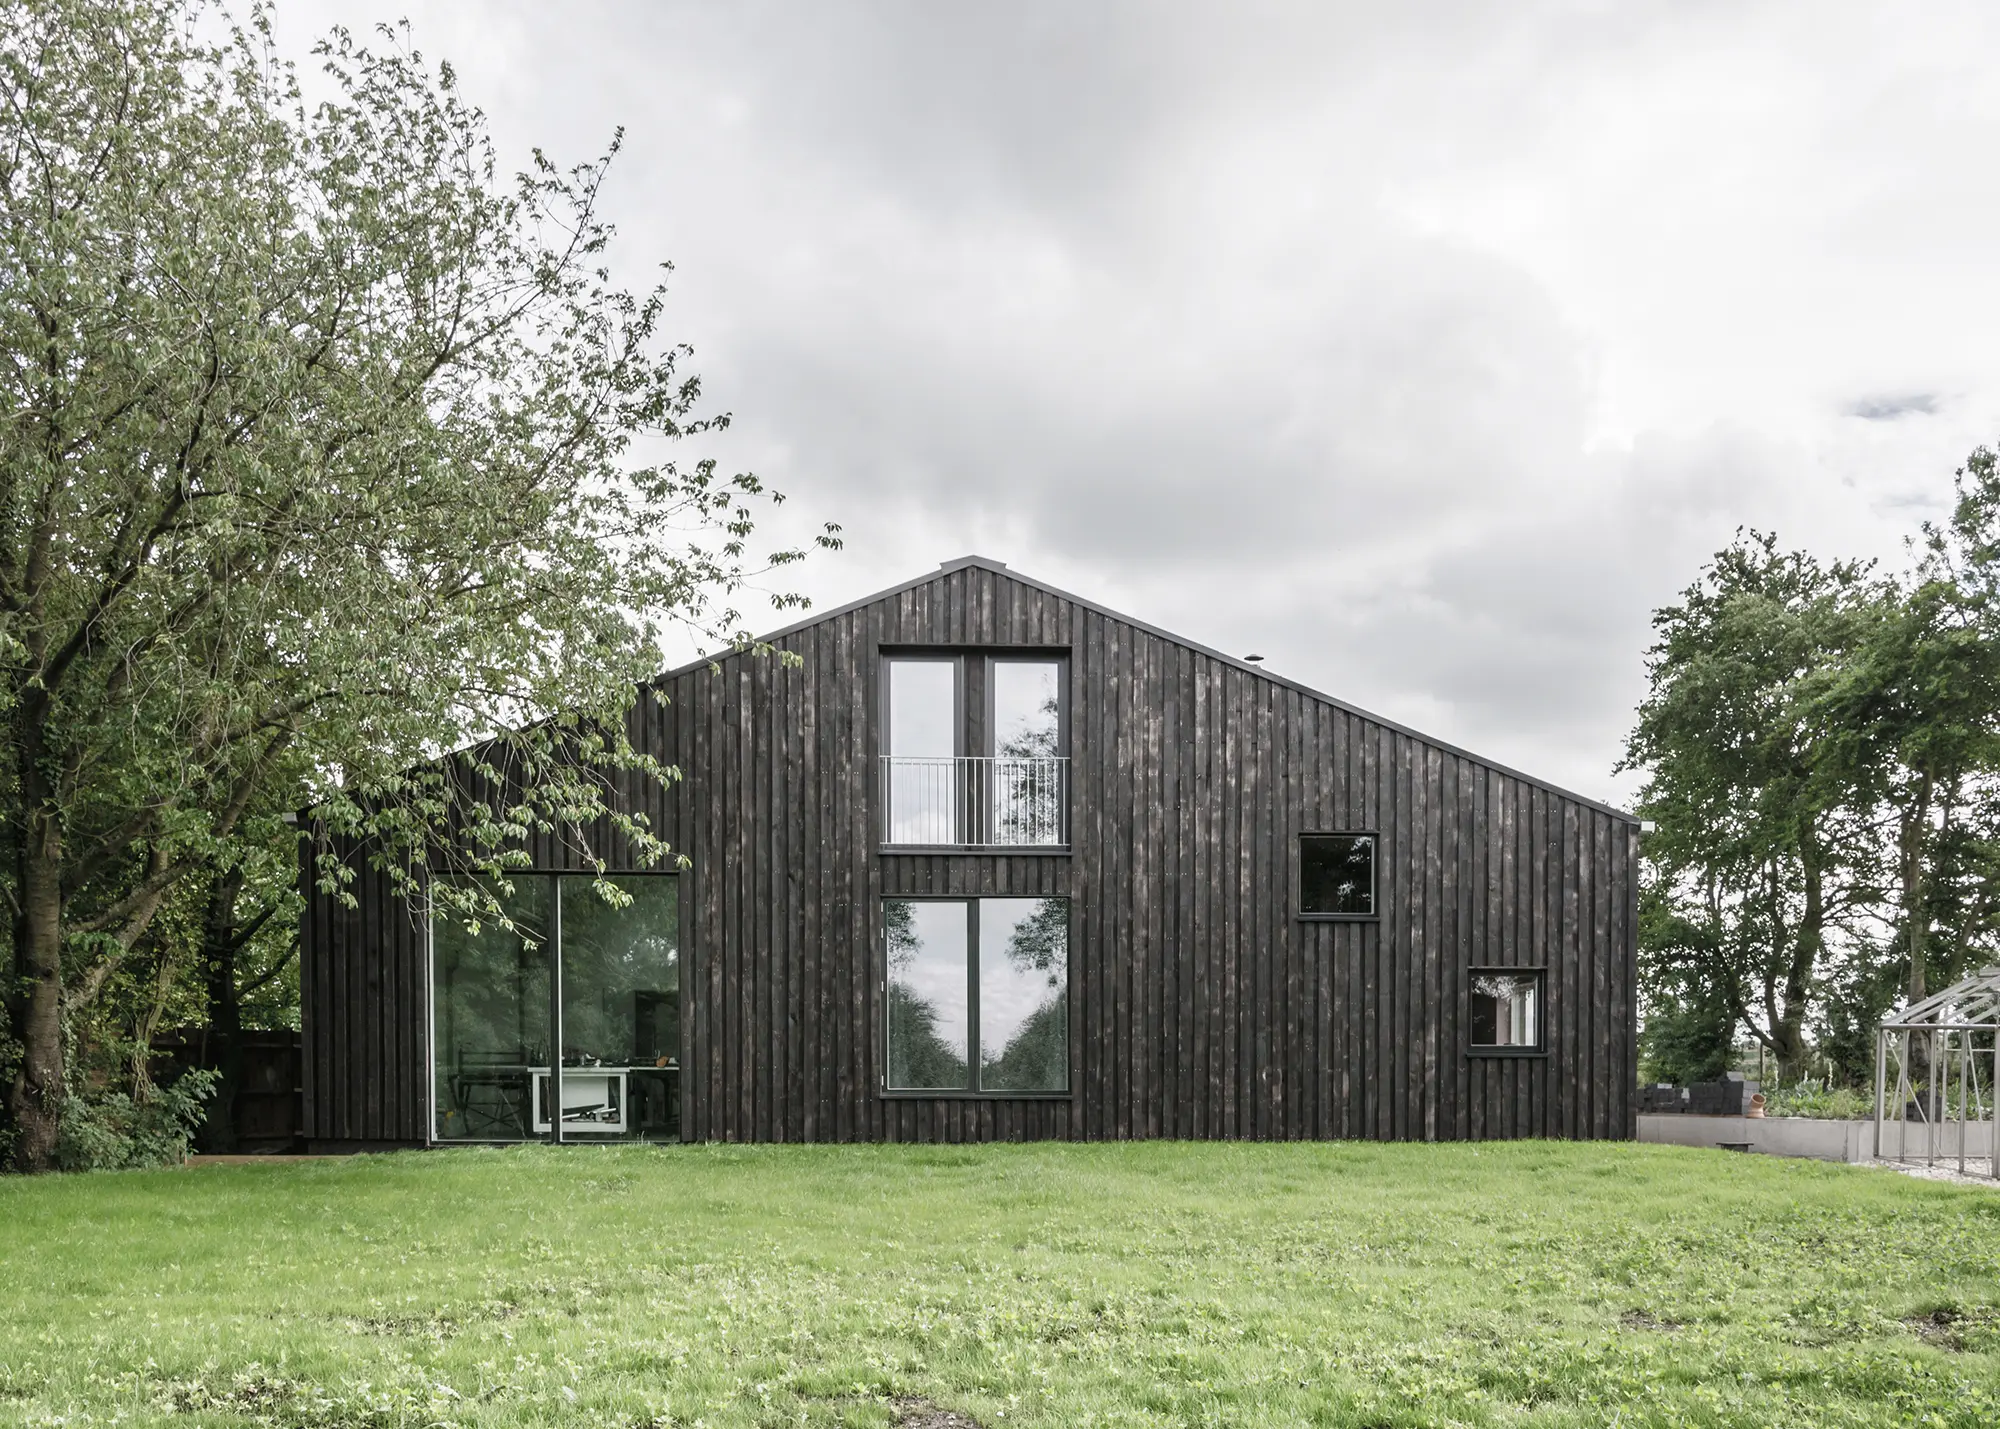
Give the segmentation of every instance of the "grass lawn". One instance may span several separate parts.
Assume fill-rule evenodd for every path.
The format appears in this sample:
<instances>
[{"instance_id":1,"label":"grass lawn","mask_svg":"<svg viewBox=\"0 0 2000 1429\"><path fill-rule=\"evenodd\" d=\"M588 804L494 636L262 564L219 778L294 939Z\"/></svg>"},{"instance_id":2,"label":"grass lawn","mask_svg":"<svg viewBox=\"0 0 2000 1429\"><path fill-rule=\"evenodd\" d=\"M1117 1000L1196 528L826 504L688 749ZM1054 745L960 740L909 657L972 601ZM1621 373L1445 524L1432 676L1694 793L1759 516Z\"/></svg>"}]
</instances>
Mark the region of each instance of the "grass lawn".
<instances>
[{"instance_id":1,"label":"grass lawn","mask_svg":"<svg viewBox=\"0 0 2000 1429\"><path fill-rule=\"evenodd\" d=\"M1458 1146L1155 1144L1096 1146L514 1149L0 1182L0 1424L557 1425L891 1425L921 1398L985 1425L1950 1425L2000 1425L2000 1193L1841 1167L1664 1147L1527 1143Z\"/></svg>"}]
</instances>

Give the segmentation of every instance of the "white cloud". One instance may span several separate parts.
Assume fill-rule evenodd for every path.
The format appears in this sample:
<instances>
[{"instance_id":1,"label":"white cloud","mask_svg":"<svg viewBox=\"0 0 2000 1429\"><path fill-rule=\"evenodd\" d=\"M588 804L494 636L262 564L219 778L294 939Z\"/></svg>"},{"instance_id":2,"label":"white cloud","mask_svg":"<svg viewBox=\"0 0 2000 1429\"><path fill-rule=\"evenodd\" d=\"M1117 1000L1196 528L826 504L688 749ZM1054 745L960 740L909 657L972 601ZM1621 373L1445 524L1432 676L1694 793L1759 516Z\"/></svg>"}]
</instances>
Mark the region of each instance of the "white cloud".
<instances>
[{"instance_id":1,"label":"white cloud","mask_svg":"<svg viewBox=\"0 0 2000 1429\"><path fill-rule=\"evenodd\" d=\"M1741 523L1826 552L1895 556L1901 536L1941 504L1956 461L2000 424L1999 272L1986 253L2000 198L1982 176L2000 135L2000 96L1984 73L2000 14L1980 4L1107 5L934 6L417 5L423 48L452 57L509 150L593 154L621 122L629 145L612 183L625 272L676 260L675 331L694 343L711 394L739 418L725 453L793 493L785 526L842 520L851 548L802 577L816 597L842 600L975 549L1213 644L1267 654L1272 668L1591 792L1619 793L1609 774L1638 688L1649 617ZM288 9L283 37L375 17L375 0Z\"/></svg>"}]
</instances>

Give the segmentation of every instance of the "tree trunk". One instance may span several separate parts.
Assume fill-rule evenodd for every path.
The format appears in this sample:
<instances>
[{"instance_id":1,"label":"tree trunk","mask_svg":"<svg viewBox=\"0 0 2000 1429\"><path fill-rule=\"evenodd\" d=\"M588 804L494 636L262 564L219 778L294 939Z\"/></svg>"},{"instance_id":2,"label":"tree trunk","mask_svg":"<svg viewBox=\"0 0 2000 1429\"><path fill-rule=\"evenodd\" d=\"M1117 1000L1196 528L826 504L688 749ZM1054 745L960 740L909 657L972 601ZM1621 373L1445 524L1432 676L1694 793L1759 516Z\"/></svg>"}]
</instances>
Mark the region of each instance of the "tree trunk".
<instances>
[{"instance_id":1,"label":"tree trunk","mask_svg":"<svg viewBox=\"0 0 2000 1429\"><path fill-rule=\"evenodd\" d=\"M133 1027L133 1044L129 1066L132 1099L135 1104L149 1100L154 1089L150 1066L152 1038L155 1034L173 986L175 965L170 946L162 945L156 964L151 992Z\"/></svg>"},{"instance_id":2,"label":"tree trunk","mask_svg":"<svg viewBox=\"0 0 2000 1429\"><path fill-rule=\"evenodd\" d=\"M19 1172L52 1170L65 1093L62 1033L61 931L63 914L61 829L58 819L39 788L24 788L28 812L19 862L20 909L15 928L15 985L10 998L13 1026L21 1044L21 1060L9 1088L8 1113L15 1135L10 1164ZM31 783L42 784L37 770Z\"/></svg>"},{"instance_id":3,"label":"tree trunk","mask_svg":"<svg viewBox=\"0 0 2000 1429\"><path fill-rule=\"evenodd\" d=\"M244 879L242 867L233 865L214 873L204 915L202 952L208 1016L203 1064L219 1074L197 1142L204 1152L226 1154L237 1151L235 1104L240 1087L243 1062L241 1008L236 972L239 939L236 910Z\"/></svg>"},{"instance_id":4,"label":"tree trunk","mask_svg":"<svg viewBox=\"0 0 2000 1429\"><path fill-rule=\"evenodd\" d=\"M1909 963L1907 994L1912 1003L1928 995L1928 938L1924 849L1933 784L1930 774L1921 776L1913 803L1902 811L1898 831L1898 859L1902 910Z\"/></svg>"},{"instance_id":5,"label":"tree trunk","mask_svg":"<svg viewBox=\"0 0 2000 1429\"><path fill-rule=\"evenodd\" d=\"M1785 1016L1773 1027L1770 1040L1771 1048L1776 1060L1779 1086L1794 1084L1804 1080L1808 1072L1807 1064L1810 1054L1803 1032L1803 1009L1787 1009Z\"/></svg>"},{"instance_id":6,"label":"tree trunk","mask_svg":"<svg viewBox=\"0 0 2000 1429\"><path fill-rule=\"evenodd\" d=\"M1824 949L1825 904L1823 859L1815 838L1815 827L1809 823L1799 845L1804 897L1799 922L1793 934L1793 955L1786 969L1781 1014L1773 1023L1772 1047L1778 1062L1777 1072L1780 1085L1797 1084L1808 1077L1810 1054L1803 1031L1818 960Z\"/></svg>"}]
</instances>

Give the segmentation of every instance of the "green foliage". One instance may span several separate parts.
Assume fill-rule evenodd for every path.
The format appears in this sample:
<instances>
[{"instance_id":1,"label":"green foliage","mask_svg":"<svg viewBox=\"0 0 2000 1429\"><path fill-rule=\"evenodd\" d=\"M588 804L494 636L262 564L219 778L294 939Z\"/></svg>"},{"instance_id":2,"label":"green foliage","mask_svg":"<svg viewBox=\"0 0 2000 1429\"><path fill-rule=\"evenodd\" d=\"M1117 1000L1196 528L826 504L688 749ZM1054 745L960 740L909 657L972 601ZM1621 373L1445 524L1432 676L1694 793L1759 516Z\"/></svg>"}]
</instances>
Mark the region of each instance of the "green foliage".
<instances>
[{"instance_id":1,"label":"green foliage","mask_svg":"<svg viewBox=\"0 0 2000 1429\"><path fill-rule=\"evenodd\" d=\"M1704 998L1699 991L1685 1001L1667 1001L1646 1018L1640 1041L1640 1079L1642 1083L1670 1083L1682 1086L1719 1079L1733 1065L1735 1053L1736 1019L1728 1007Z\"/></svg>"},{"instance_id":2,"label":"green foliage","mask_svg":"<svg viewBox=\"0 0 2000 1429\"><path fill-rule=\"evenodd\" d=\"M125 1091L75 1092L65 1100L57 1149L57 1165L64 1171L116 1170L180 1164L187 1156L194 1134L201 1125L217 1077L211 1072L197 1069L184 1072L168 1085L152 1088L149 1095L136 1100Z\"/></svg>"},{"instance_id":3,"label":"green foliage","mask_svg":"<svg viewBox=\"0 0 2000 1429\"><path fill-rule=\"evenodd\" d=\"M517 1148L0 1184L0 1419L134 1424L461 1425L889 1426L899 1399L923 1396L992 1428L1095 1425L1465 1426L1469 1429L1747 1429L1923 1425L1983 1429L2000 1420L2000 1196L1878 1171L1665 1147L1531 1143L1459 1145L1123 1144L1119 1145Z\"/></svg>"},{"instance_id":4,"label":"green foliage","mask_svg":"<svg viewBox=\"0 0 2000 1429\"><path fill-rule=\"evenodd\" d=\"M646 860L673 856L657 831L608 792L674 776L634 748L626 723L638 683L662 668L668 631L690 627L710 648L745 638L731 601L760 573L801 559L800 548L751 554L757 518L776 497L753 475L670 458L675 442L725 427L662 329L665 288L621 288L604 265L611 234L598 206L617 139L600 159L565 168L537 150L525 173L504 177L480 112L396 30L368 43L338 29L316 50L328 98L309 106L290 66L272 54L262 8L239 25L199 0L19 0L0 19L0 497L0 872L18 936L6 1010L21 1052L9 1112L43 1143L63 1090L59 1026L138 948L172 888L191 874L293 845L285 814L312 805L321 853L357 844L403 889L431 855L494 875L518 864L529 833L552 835L601 869L596 831L608 828ZM350 859L322 858L318 878L342 893L356 874ZM445 890L490 917L477 879Z\"/></svg>"},{"instance_id":5,"label":"green foliage","mask_svg":"<svg viewBox=\"0 0 2000 1429\"><path fill-rule=\"evenodd\" d=\"M1797 1080L1812 1060L1829 1059L1841 1080L1864 1086L1874 1073L1874 1029L1883 1013L2000 955L2000 458L1981 448L1958 473L1951 519L1924 527L1913 569L1891 580L1853 563L1823 564L1764 535L1739 536L1681 597L1656 615L1648 692L1624 760L1647 776L1641 808L1659 827L1644 845L1646 908L1641 924L1642 977L1653 1043L1682 1045L1689 1029L1713 1025L1717 1007L1776 1054L1784 1076Z\"/></svg>"},{"instance_id":6,"label":"green foliage","mask_svg":"<svg viewBox=\"0 0 2000 1429\"><path fill-rule=\"evenodd\" d=\"M1840 1086L1829 1088L1815 1082L1805 1081L1792 1086L1765 1087L1767 1117L1838 1119L1858 1119L1874 1115L1874 1104L1871 1097L1851 1087Z\"/></svg>"},{"instance_id":7,"label":"green foliage","mask_svg":"<svg viewBox=\"0 0 2000 1429\"><path fill-rule=\"evenodd\" d=\"M1881 871L1868 812L1855 795L1861 779L1825 710L1827 685L1857 650L1883 592L1857 564L1822 565L1805 554L1781 552L1771 536L1750 534L1725 549L1677 604L1658 611L1648 665L1650 689L1628 744L1625 765L1647 775L1641 810L1658 825L1645 844L1648 916L1642 924L1644 977L1653 1000L1727 1009L1735 1021L1767 1043L1786 1066L1801 1066L1807 1053L1805 1026L1833 934L1851 930L1878 900Z\"/></svg>"}]
</instances>

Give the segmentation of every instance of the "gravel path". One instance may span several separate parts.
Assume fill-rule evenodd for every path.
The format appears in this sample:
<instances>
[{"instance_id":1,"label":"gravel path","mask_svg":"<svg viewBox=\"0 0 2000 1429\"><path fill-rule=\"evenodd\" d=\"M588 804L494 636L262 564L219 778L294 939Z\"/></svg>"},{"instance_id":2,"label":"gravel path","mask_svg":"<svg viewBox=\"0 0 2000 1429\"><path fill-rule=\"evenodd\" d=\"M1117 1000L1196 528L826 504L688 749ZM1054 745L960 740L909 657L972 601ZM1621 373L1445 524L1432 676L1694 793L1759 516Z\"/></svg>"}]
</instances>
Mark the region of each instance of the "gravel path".
<instances>
[{"instance_id":1,"label":"gravel path","mask_svg":"<svg viewBox=\"0 0 2000 1429\"><path fill-rule=\"evenodd\" d=\"M2000 1181L1993 1180L1991 1163L1985 1158L1966 1158L1967 1174L1961 1175L1957 1168L1958 1164L1955 1157L1948 1162L1941 1159L1936 1166L1928 1166L1922 1163L1903 1163L1885 1160L1879 1160L1871 1164L1918 1178L1945 1181L1961 1184L1981 1186L2000 1191Z\"/></svg>"}]
</instances>

